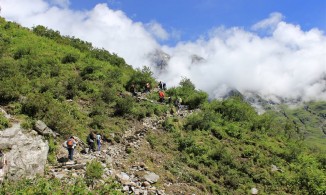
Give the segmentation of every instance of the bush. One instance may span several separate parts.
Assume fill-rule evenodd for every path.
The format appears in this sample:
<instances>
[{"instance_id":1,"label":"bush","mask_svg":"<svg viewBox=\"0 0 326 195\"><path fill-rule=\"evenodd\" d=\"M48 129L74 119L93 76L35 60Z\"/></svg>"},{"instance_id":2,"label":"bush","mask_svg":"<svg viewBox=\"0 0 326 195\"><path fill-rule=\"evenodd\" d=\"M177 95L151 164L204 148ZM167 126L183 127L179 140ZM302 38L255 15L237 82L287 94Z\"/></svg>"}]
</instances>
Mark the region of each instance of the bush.
<instances>
[{"instance_id":1,"label":"bush","mask_svg":"<svg viewBox=\"0 0 326 195\"><path fill-rule=\"evenodd\" d=\"M4 114L0 112L0 130L5 129L3 128L8 128L9 126L9 120L6 118L5 118Z\"/></svg>"},{"instance_id":2,"label":"bush","mask_svg":"<svg viewBox=\"0 0 326 195\"><path fill-rule=\"evenodd\" d=\"M191 94L187 97L184 100L184 104L188 105L189 107L189 109L193 109L197 108L202 104L207 101L208 95L206 92L199 91L197 92L197 91Z\"/></svg>"},{"instance_id":3,"label":"bush","mask_svg":"<svg viewBox=\"0 0 326 195\"><path fill-rule=\"evenodd\" d=\"M86 182L88 185L93 187L94 185L95 180L97 180L101 178L104 171L104 170L100 162L95 160L91 161L92 162L87 163L86 168L85 178Z\"/></svg>"},{"instance_id":4,"label":"bush","mask_svg":"<svg viewBox=\"0 0 326 195\"><path fill-rule=\"evenodd\" d=\"M132 110L134 106L134 99L132 97L128 96L127 96L123 98L119 98L116 103L115 110L115 115L123 116L129 114L133 113L132 112Z\"/></svg>"},{"instance_id":5,"label":"bush","mask_svg":"<svg viewBox=\"0 0 326 195\"><path fill-rule=\"evenodd\" d=\"M176 129L175 125L173 121L173 118L166 118L166 120L162 123L164 124L162 124L166 131L170 132L174 132Z\"/></svg>"},{"instance_id":6,"label":"bush","mask_svg":"<svg viewBox=\"0 0 326 195\"><path fill-rule=\"evenodd\" d=\"M241 128L233 124L228 124L226 127L225 131L229 136L239 139L242 137L242 133L240 129Z\"/></svg>"},{"instance_id":7,"label":"bush","mask_svg":"<svg viewBox=\"0 0 326 195\"><path fill-rule=\"evenodd\" d=\"M64 64L72 63L76 63L79 57L79 56L75 54L71 54L71 53L66 55L62 58L61 62Z\"/></svg>"},{"instance_id":8,"label":"bush","mask_svg":"<svg viewBox=\"0 0 326 195\"><path fill-rule=\"evenodd\" d=\"M234 97L229 99L225 100L220 103L216 101L214 102L213 107L214 111L219 113L223 116L225 120L234 121L245 121L249 122L253 120L257 115L253 107L251 107L248 103L244 102L241 98L237 97Z\"/></svg>"},{"instance_id":9,"label":"bush","mask_svg":"<svg viewBox=\"0 0 326 195\"><path fill-rule=\"evenodd\" d=\"M48 139L49 145L49 149L47 161L48 159L49 163L56 163L57 158L56 160L57 145L53 137L51 137Z\"/></svg>"},{"instance_id":10,"label":"bush","mask_svg":"<svg viewBox=\"0 0 326 195\"><path fill-rule=\"evenodd\" d=\"M117 98L118 91L116 87L104 87L104 89L102 91L101 97L103 101L109 104L110 103L112 103L116 101L118 97Z\"/></svg>"},{"instance_id":11,"label":"bush","mask_svg":"<svg viewBox=\"0 0 326 195\"><path fill-rule=\"evenodd\" d=\"M14 75L10 78L6 78L5 80L0 80L0 101L3 102L17 101L19 98L21 94L21 92L25 92L25 90L29 90L29 85L28 87L29 81L24 78L20 75L18 74L19 75Z\"/></svg>"},{"instance_id":12,"label":"bush","mask_svg":"<svg viewBox=\"0 0 326 195\"><path fill-rule=\"evenodd\" d=\"M130 79L127 83L126 89L129 90L132 84L134 84L136 89L136 91L140 91L140 92L144 91L144 90L146 83L149 83L152 89L156 82L152 76L153 74L149 67L143 67L143 69L142 70L138 69L134 72Z\"/></svg>"},{"instance_id":13,"label":"bush","mask_svg":"<svg viewBox=\"0 0 326 195\"><path fill-rule=\"evenodd\" d=\"M51 95L47 93L45 94L29 94L25 100L22 104L22 113L27 115L31 117L41 118L42 115L43 117L45 113L48 109L48 105L52 104L53 100L50 96Z\"/></svg>"},{"instance_id":14,"label":"bush","mask_svg":"<svg viewBox=\"0 0 326 195\"><path fill-rule=\"evenodd\" d=\"M180 82L180 86L178 87L173 87L167 90L168 97L169 96L174 98L171 99L176 99L179 97L181 97L183 101L182 104L184 105L188 105L189 109L192 109L199 108L201 104L202 104L207 101L208 95L208 94L202 91L200 91L196 90L194 84L189 80L191 79L183 78Z\"/></svg>"},{"instance_id":15,"label":"bush","mask_svg":"<svg viewBox=\"0 0 326 195\"><path fill-rule=\"evenodd\" d=\"M19 48L14 54L13 58L16 60L20 59L21 58L26 55L30 55L31 53L31 48L27 47L21 47L23 48Z\"/></svg>"},{"instance_id":16,"label":"bush","mask_svg":"<svg viewBox=\"0 0 326 195\"><path fill-rule=\"evenodd\" d=\"M179 138L178 143L178 150L181 151L185 150L185 149L189 148L195 144L195 143L192 137L185 137L183 138Z\"/></svg>"}]
</instances>

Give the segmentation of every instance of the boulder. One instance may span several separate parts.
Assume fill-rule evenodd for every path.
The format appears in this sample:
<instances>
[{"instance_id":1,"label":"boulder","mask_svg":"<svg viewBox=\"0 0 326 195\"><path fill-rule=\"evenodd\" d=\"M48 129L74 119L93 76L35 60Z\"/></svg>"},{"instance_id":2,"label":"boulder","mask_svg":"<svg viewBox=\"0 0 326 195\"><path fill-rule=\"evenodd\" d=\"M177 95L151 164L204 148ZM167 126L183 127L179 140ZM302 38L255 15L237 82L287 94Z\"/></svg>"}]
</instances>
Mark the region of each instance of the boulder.
<instances>
[{"instance_id":1,"label":"boulder","mask_svg":"<svg viewBox=\"0 0 326 195\"><path fill-rule=\"evenodd\" d=\"M152 172L146 172L148 173L144 175L144 179L150 183L156 183L158 181L159 177L158 175Z\"/></svg>"},{"instance_id":2,"label":"boulder","mask_svg":"<svg viewBox=\"0 0 326 195\"><path fill-rule=\"evenodd\" d=\"M23 133L22 129L19 123L14 123L11 128L8 128L0 132L0 148L5 149L5 153L8 164L6 166L6 175L9 180L17 180L23 178L34 178L37 174L42 175L44 174L44 169L47 161L47 157L49 148L47 141L42 140L42 137L38 135L36 136L29 133Z\"/></svg>"},{"instance_id":3,"label":"boulder","mask_svg":"<svg viewBox=\"0 0 326 195\"><path fill-rule=\"evenodd\" d=\"M51 136L56 137L58 134L48 127L43 121L39 120L37 121L36 122L34 126L35 130L42 135L47 136Z\"/></svg>"},{"instance_id":4,"label":"boulder","mask_svg":"<svg viewBox=\"0 0 326 195\"><path fill-rule=\"evenodd\" d=\"M129 179L130 181L130 176L127 174L123 172L119 172L121 173L117 173L115 176L117 180L121 183L125 185L126 185L130 183Z\"/></svg>"}]
</instances>

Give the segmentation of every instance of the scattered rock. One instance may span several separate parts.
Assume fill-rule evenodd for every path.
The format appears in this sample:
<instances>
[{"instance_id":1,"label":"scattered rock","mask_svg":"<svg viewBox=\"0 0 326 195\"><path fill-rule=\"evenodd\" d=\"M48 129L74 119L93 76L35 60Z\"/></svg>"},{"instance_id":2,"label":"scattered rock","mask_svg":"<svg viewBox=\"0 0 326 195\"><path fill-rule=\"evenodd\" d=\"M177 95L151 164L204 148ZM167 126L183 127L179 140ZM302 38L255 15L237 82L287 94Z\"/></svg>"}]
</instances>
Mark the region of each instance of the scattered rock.
<instances>
[{"instance_id":1,"label":"scattered rock","mask_svg":"<svg viewBox=\"0 0 326 195\"><path fill-rule=\"evenodd\" d=\"M123 186L123 191L125 192L129 192L129 186Z\"/></svg>"},{"instance_id":2,"label":"scattered rock","mask_svg":"<svg viewBox=\"0 0 326 195\"><path fill-rule=\"evenodd\" d=\"M251 194L254 195L258 194L258 189L254 187L255 188L251 188Z\"/></svg>"},{"instance_id":3,"label":"scattered rock","mask_svg":"<svg viewBox=\"0 0 326 195\"><path fill-rule=\"evenodd\" d=\"M146 173L148 174L144 175L144 179L150 183L152 184L157 182L159 178L160 177L156 174L152 172L148 172Z\"/></svg>"},{"instance_id":4,"label":"scattered rock","mask_svg":"<svg viewBox=\"0 0 326 195\"><path fill-rule=\"evenodd\" d=\"M151 185L148 181L144 181L143 184L144 187L149 187Z\"/></svg>"},{"instance_id":5,"label":"scattered rock","mask_svg":"<svg viewBox=\"0 0 326 195\"><path fill-rule=\"evenodd\" d=\"M36 131L42 135L47 136L51 136L55 137L59 134L56 133L46 125L43 121L40 120L36 121L36 122L34 127Z\"/></svg>"},{"instance_id":6,"label":"scattered rock","mask_svg":"<svg viewBox=\"0 0 326 195\"><path fill-rule=\"evenodd\" d=\"M284 172L282 170L275 165L271 165L271 172L275 172L277 171Z\"/></svg>"},{"instance_id":7,"label":"scattered rock","mask_svg":"<svg viewBox=\"0 0 326 195\"><path fill-rule=\"evenodd\" d=\"M130 179L129 175L123 172L122 172L120 173L119 173L115 175L116 177L116 179L118 179L120 183L124 184L129 183L129 179Z\"/></svg>"}]
</instances>

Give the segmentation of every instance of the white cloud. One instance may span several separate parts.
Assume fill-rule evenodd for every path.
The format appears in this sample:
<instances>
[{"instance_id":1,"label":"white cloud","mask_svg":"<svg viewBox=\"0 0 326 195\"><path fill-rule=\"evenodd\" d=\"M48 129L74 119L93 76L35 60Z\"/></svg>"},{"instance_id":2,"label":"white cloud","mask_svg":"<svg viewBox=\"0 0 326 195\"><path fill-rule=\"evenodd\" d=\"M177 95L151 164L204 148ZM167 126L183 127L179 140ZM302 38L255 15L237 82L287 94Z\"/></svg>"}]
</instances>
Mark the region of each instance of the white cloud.
<instances>
[{"instance_id":1,"label":"white cloud","mask_svg":"<svg viewBox=\"0 0 326 195\"><path fill-rule=\"evenodd\" d=\"M63 8L68 8L69 4L70 6L70 1L68 0L50 0L50 1L53 5L57 5Z\"/></svg>"},{"instance_id":2,"label":"white cloud","mask_svg":"<svg viewBox=\"0 0 326 195\"><path fill-rule=\"evenodd\" d=\"M252 29L255 30L263 29L268 28L274 29L277 25L279 23L283 20L284 16L280 13L276 12L272 13L271 13L269 18L263 20L259 22L252 26Z\"/></svg>"},{"instance_id":3,"label":"white cloud","mask_svg":"<svg viewBox=\"0 0 326 195\"><path fill-rule=\"evenodd\" d=\"M160 24L154 21L151 22L147 24L146 25L147 30L155 37L161 40L167 40L169 37L169 35Z\"/></svg>"},{"instance_id":4,"label":"white cloud","mask_svg":"<svg viewBox=\"0 0 326 195\"><path fill-rule=\"evenodd\" d=\"M182 77L189 77L198 88L206 91L213 97L220 97L230 88L235 88L242 92L249 91L255 91L265 97L271 97L278 96L288 98L296 98L301 97L305 100L318 99L326 100L325 78L326 72L326 36L316 28L304 32L299 26L284 22L281 13L272 13L270 17L252 26L256 30L269 30L269 35L261 36L254 31L247 31L241 28L230 28L218 27L208 32L208 36L204 36L193 42L179 42L175 47L161 46L156 42L155 38L167 39L169 36L161 25L156 22L145 24L133 21L121 11L112 10L105 4L99 4L90 10L82 11L74 11L67 8L54 7L42 0L32 0L28 1L22 0L0 0L2 10L1 15L8 20L12 20L20 23L24 26L30 27L40 24L59 31L63 34L77 37L90 42L97 47L104 48L125 58L127 62L135 67L141 67L149 64L148 54L160 48L171 56L166 73L156 76L161 80L167 82L168 86L177 85ZM191 58L194 54L206 59L193 64Z\"/></svg>"},{"instance_id":5,"label":"white cloud","mask_svg":"<svg viewBox=\"0 0 326 195\"><path fill-rule=\"evenodd\" d=\"M24 0L0 0L3 12L2 14L6 19L15 21L21 23L23 26L32 27L40 24L53 29L58 30L64 35L74 36L93 43L93 45L100 48L104 48L125 58L128 63L136 67L141 67L144 65L148 64L146 57L148 53L159 46L151 34L147 31L142 23L134 22L121 11L116 11L111 9L105 4L98 4L93 9L86 11L75 11L52 6L44 1L40 0L32 0L33 2L26 3Z\"/></svg>"},{"instance_id":6,"label":"white cloud","mask_svg":"<svg viewBox=\"0 0 326 195\"><path fill-rule=\"evenodd\" d=\"M235 88L242 92L249 91L256 91L261 95L267 97L278 96L286 98L296 98L301 97L305 100L318 99L326 100L326 89L325 80L321 80L326 73L326 38L321 31L314 29L305 32L301 30L299 26L287 23L283 21L279 21L272 32L270 36L261 37L255 33L246 31L240 28L234 28L226 29L222 27L211 31L208 38L203 38L199 39L195 42L181 43L173 48L164 48L171 55L172 55L167 75L163 75L161 79L165 78L172 81L176 84L179 78L184 75L192 79L198 88L202 89L210 93L211 97L218 97L222 96L231 88ZM192 65L189 58L192 54L196 54L206 59L205 61Z\"/></svg>"}]
</instances>

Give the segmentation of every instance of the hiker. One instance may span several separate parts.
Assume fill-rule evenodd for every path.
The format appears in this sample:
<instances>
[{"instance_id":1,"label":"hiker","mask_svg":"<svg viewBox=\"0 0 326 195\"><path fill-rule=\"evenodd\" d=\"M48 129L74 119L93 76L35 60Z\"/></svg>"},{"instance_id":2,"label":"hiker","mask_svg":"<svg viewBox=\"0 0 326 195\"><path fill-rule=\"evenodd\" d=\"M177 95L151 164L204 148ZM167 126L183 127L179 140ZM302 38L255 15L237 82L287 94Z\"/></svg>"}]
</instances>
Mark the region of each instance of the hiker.
<instances>
[{"instance_id":1,"label":"hiker","mask_svg":"<svg viewBox=\"0 0 326 195\"><path fill-rule=\"evenodd\" d=\"M160 80L158 86L160 90L163 90L163 84Z\"/></svg>"},{"instance_id":2,"label":"hiker","mask_svg":"<svg viewBox=\"0 0 326 195\"><path fill-rule=\"evenodd\" d=\"M7 160L5 159L5 155L0 148L0 184L2 183L5 175L5 171L4 168L5 170L5 165L7 165Z\"/></svg>"},{"instance_id":3,"label":"hiker","mask_svg":"<svg viewBox=\"0 0 326 195\"><path fill-rule=\"evenodd\" d=\"M178 109L178 111L181 109L182 105L181 106L182 100L182 98L181 97L177 97L175 101L175 105Z\"/></svg>"},{"instance_id":4,"label":"hiker","mask_svg":"<svg viewBox=\"0 0 326 195\"><path fill-rule=\"evenodd\" d=\"M166 90L166 83L165 83L161 81L160 81L158 85L159 89L162 90Z\"/></svg>"},{"instance_id":5,"label":"hiker","mask_svg":"<svg viewBox=\"0 0 326 195\"><path fill-rule=\"evenodd\" d=\"M75 146L76 148L77 142L73 136L71 136L66 142L65 140L64 146L67 148L68 152L68 159L71 161L73 161L74 150Z\"/></svg>"},{"instance_id":6,"label":"hiker","mask_svg":"<svg viewBox=\"0 0 326 195\"><path fill-rule=\"evenodd\" d=\"M146 83L144 91L145 93L149 93L150 91L150 84L148 83Z\"/></svg>"},{"instance_id":7,"label":"hiker","mask_svg":"<svg viewBox=\"0 0 326 195\"><path fill-rule=\"evenodd\" d=\"M100 133L97 133L96 136L98 151L102 150L101 149L101 145L102 141Z\"/></svg>"},{"instance_id":8,"label":"hiker","mask_svg":"<svg viewBox=\"0 0 326 195\"><path fill-rule=\"evenodd\" d=\"M166 90L166 83L163 83L163 90Z\"/></svg>"},{"instance_id":9,"label":"hiker","mask_svg":"<svg viewBox=\"0 0 326 195\"><path fill-rule=\"evenodd\" d=\"M163 91L159 91L159 102L163 103L164 101L164 99L165 95Z\"/></svg>"},{"instance_id":10,"label":"hiker","mask_svg":"<svg viewBox=\"0 0 326 195\"><path fill-rule=\"evenodd\" d=\"M168 104L171 104L172 102L172 98L170 97L168 97Z\"/></svg>"},{"instance_id":11,"label":"hiker","mask_svg":"<svg viewBox=\"0 0 326 195\"><path fill-rule=\"evenodd\" d=\"M134 84L133 83L130 87L130 91L134 97L135 96L137 95L136 88Z\"/></svg>"},{"instance_id":12,"label":"hiker","mask_svg":"<svg viewBox=\"0 0 326 195\"><path fill-rule=\"evenodd\" d=\"M95 139L95 134L91 131L87 138L87 142L89 147L89 151L93 151L94 153L95 149L95 141L94 143Z\"/></svg>"}]
</instances>

